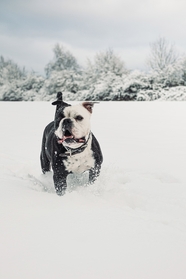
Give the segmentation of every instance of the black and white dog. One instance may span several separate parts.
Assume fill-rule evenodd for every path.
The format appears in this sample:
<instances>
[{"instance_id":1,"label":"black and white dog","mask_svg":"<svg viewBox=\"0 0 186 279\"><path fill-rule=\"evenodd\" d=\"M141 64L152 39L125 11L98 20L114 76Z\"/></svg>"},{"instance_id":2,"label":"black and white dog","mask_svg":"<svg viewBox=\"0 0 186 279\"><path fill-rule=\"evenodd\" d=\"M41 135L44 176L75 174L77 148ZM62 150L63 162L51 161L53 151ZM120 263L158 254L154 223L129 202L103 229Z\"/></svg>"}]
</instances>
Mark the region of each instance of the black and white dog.
<instances>
[{"instance_id":1,"label":"black and white dog","mask_svg":"<svg viewBox=\"0 0 186 279\"><path fill-rule=\"evenodd\" d=\"M67 186L67 178L68 174L73 173L79 174L89 170L89 184L95 181L99 174L103 158L99 143L93 134L90 129L90 119L94 102L84 102L80 104L72 106L62 101L62 94L60 91L57 95L57 101L52 103L53 105L57 105L54 121L47 125L44 131L42 143L42 148L40 157L41 161L41 166L43 173L50 171L51 166L53 170L53 177L56 193L60 196L64 194Z\"/></svg>"}]
</instances>

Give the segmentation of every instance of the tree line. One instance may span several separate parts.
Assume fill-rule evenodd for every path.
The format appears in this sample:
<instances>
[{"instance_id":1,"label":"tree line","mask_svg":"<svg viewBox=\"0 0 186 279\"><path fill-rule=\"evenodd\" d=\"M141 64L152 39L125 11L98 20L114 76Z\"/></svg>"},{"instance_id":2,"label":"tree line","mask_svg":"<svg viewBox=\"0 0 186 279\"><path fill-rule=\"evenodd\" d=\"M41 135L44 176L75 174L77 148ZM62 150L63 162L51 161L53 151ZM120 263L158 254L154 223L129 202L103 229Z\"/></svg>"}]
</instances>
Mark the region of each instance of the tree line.
<instances>
[{"instance_id":1,"label":"tree line","mask_svg":"<svg viewBox=\"0 0 186 279\"><path fill-rule=\"evenodd\" d=\"M96 54L93 61L87 60L87 64L85 68L81 67L72 53L67 50L60 44L56 44L53 50L54 56L52 60L45 66L45 77L38 75L34 72L27 72L24 68L20 68L16 63L11 60L7 60L2 56L0 56L0 100L5 101L24 101L47 100L54 99L58 91L62 91L64 95L64 100L113 100L117 101L126 100L135 100L139 101L148 100L155 100L161 98L163 93L171 88L186 85L186 57L178 54L174 45L168 42L165 38L161 37L150 45L150 51L146 63L148 66L148 71L146 72L135 70L131 71L127 69L123 60L110 49Z\"/></svg>"}]
</instances>

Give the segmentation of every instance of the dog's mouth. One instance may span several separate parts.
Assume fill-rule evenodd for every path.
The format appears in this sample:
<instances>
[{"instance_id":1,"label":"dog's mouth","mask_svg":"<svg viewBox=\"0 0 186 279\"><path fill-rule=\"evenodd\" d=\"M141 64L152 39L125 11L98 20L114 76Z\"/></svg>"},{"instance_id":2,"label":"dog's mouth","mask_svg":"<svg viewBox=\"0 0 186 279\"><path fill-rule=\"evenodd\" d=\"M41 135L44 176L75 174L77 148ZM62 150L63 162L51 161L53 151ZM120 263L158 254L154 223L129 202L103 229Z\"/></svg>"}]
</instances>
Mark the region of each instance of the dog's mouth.
<instances>
[{"instance_id":1,"label":"dog's mouth","mask_svg":"<svg viewBox=\"0 0 186 279\"><path fill-rule=\"evenodd\" d=\"M64 130L63 133L63 137L57 142L62 143L64 142L68 144L77 143L85 143L86 140L85 137L79 138L75 138L72 133L68 130Z\"/></svg>"}]
</instances>

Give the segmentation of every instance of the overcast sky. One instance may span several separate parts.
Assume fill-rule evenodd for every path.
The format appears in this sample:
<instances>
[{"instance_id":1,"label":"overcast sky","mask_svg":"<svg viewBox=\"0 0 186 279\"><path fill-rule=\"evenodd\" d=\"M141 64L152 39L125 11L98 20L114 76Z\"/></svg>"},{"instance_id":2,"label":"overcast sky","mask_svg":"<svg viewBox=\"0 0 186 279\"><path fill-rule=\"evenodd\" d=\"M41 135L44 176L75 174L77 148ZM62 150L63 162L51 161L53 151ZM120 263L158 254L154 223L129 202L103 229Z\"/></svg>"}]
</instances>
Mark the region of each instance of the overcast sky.
<instances>
[{"instance_id":1,"label":"overcast sky","mask_svg":"<svg viewBox=\"0 0 186 279\"><path fill-rule=\"evenodd\" d=\"M53 57L53 48L56 43L62 44L75 56L81 65L85 65L87 58L93 59L94 55L99 52L112 48L116 54L120 56L125 63L127 68L132 69L144 69L146 60L150 50L149 44L155 41L161 36L165 37L169 42L174 43L177 49L181 54L186 52L186 0L80 0L47 0L43 1L35 0L0 0L0 54L6 58L10 58L21 66L25 66L27 70L33 70L39 73L44 73L44 67Z\"/></svg>"}]
</instances>

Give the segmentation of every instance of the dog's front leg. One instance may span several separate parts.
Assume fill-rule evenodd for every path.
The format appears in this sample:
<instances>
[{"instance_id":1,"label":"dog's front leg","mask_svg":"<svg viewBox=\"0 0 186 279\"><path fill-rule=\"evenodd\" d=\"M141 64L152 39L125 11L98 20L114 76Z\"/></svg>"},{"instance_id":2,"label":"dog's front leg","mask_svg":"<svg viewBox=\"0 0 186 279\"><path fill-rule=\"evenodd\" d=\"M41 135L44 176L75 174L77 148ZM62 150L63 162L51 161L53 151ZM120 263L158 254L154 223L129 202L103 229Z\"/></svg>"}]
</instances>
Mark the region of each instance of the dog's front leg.
<instances>
[{"instance_id":1,"label":"dog's front leg","mask_svg":"<svg viewBox=\"0 0 186 279\"><path fill-rule=\"evenodd\" d=\"M100 173L101 165L97 164L96 165L94 168L90 169L89 174L89 183L91 184L95 182L98 177Z\"/></svg>"},{"instance_id":2,"label":"dog's front leg","mask_svg":"<svg viewBox=\"0 0 186 279\"><path fill-rule=\"evenodd\" d=\"M65 191L67 187L67 183L66 181L68 173L68 172L64 171L66 172L61 172L61 170L56 169L54 172L53 178L56 192L59 196L61 196L65 194Z\"/></svg>"}]
</instances>

